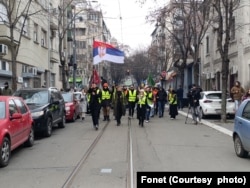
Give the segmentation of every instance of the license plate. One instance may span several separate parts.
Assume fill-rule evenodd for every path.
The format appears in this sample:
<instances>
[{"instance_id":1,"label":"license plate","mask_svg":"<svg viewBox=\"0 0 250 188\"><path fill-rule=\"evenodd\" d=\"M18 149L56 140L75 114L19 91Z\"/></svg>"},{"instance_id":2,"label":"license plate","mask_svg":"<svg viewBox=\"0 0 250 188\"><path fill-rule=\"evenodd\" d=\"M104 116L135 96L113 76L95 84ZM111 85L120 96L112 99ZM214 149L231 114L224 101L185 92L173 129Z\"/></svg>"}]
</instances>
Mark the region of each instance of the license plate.
<instances>
[{"instance_id":1,"label":"license plate","mask_svg":"<svg viewBox=\"0 0 250 188\"><path fill-rule=\"evenodd\" d=\"M221 109L215 109L216 113L220 114L221 113Z\"/></svg>"}]
</instances>

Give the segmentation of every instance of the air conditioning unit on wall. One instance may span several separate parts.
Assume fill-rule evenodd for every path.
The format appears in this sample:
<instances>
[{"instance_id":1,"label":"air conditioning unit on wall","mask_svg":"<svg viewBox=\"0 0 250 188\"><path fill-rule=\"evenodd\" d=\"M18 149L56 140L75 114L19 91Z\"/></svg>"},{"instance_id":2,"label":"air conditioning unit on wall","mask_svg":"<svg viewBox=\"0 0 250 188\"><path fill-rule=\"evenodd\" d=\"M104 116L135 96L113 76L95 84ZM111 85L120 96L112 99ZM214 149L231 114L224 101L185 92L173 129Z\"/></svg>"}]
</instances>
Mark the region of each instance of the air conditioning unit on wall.
<instances>
[{"instance_id":1,"label":"air conditioning unit on wall","mask_svg":"<svg viewBox=\"0 0 250 188\"><path fill-rule=\"evenodd\" d=\"M4 44L0 44L0 55L7 55L8 53L8 46Z\"/></svg>"}]
</instances>

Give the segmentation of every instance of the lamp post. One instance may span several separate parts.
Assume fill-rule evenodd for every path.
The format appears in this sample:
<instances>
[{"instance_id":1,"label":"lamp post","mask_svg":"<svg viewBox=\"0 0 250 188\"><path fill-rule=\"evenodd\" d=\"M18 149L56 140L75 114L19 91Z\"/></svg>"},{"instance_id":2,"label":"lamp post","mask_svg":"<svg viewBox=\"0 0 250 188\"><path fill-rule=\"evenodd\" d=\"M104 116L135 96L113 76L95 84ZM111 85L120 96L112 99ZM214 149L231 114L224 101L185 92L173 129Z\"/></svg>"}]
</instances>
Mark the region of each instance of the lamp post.
<instances>
[{"instance_id":1,"label":"lamp post","mask_svg":"<svg viewBox=\"0 0 250 188\"><path fill-rule=\"evenodd\" d=\"M74 20L73 31L74 29L73 38L73 89L75 89L76 85L76 71L77 67L76 60L76 29L75 20L76 22L75 11L76 7L74 5Z\"/></svg>"}]
</instances>

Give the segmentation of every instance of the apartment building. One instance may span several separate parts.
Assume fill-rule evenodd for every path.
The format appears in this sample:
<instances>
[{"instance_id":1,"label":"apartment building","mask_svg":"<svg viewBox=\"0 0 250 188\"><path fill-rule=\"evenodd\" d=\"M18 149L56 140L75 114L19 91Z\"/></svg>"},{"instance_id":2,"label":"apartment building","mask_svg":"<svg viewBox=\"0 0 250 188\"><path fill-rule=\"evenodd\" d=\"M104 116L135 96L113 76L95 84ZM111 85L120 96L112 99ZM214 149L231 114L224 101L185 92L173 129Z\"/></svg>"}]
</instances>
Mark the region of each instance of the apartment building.
<instances>
[{"instance_id":1,"label":"apartment building","mask_svg":"<svg viewBox=\"0 0 250 188\"><path fill-rule=\"evenodd\" d=\"M229 51L229 67L228 92L233 85L236 80L240 81L243 87L247 90L250 86L250 23L250 2L247 0L241 0L240 4L234 12L234 19L231 30L230 42ZM202 68L201 73L203 84L203 88L206 90L214 90L212 89L221 90L222 88L222 69L221 71L222 65L221 60L217 45L217 39L218 25L215 21L208 30L206 34L202 43L201 50L201 56Z\"/></svg>"},{"instance_id":2,"label":"apartment building","mask_svg":"<svg viewBox=\"0 0 250 188\"><path fill-rule=\"evenodd\" d=\"M19 5L19 0L16 1L12 0L15 2L14 6L16 11L11 14L12 22L11 24L9 20L9 7L3 4L0 4L0 40L1 48L6 50L1 52L0 61L0 86L3 82L8 81L12 87L16 83L16 89L23 87L43 87L41 86L49 87L53 86L58 88L62 88L61 79L59 57L58 51L57 24L57 18L56 20L57 13L58 1L49 1L40 0L32 1L28 10L27 7L29 1L23 1ZM13 57L15 54L10 50L12 45L16 51L18 45L19 49L15 63L13 63ZM18 21L13 30L13 37L10 33L10 25L13 24L13 21ZM17 20L12 18L17 17L21 18Z\"/></svg>"},{"instance_id":3,"label":"apartment building","mask_svg":"<svg viewBox=\"0 0 250 188\"><path fill-rule=\"evenodd\" d=\"M74 19L73 20L73 24L70 30L70 36L68 42L68 50L69 58L75 56L77 65L76 69L74 71L74 66L70 65L68 69L69 75L68 81L70 87L74 87L74 75L75 77L75 88L81 88L88 87L93 72L93 41L96 40L109 43L111 36L103 18L101 10L98 10L92 6L91 2L87 1L74 1L74 5L71 11L72 17L70 18L68 15L68 19ZM110 75L110 63L102 62L97 65L94 68L98 71L99 75L107 79ZM74 42L75 44L75 55L74 54Z\"/></svg>"}]
</instances>

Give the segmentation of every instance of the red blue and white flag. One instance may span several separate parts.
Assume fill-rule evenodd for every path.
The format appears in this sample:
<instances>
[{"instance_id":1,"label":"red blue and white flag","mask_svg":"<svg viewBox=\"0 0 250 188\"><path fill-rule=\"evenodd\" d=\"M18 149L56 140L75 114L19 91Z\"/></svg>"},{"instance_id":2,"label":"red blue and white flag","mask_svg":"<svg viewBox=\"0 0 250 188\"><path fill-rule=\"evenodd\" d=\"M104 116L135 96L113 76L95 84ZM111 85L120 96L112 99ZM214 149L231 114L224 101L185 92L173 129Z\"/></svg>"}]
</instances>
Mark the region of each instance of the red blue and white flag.
<instances>
[{"instance_id":1,"label":"red blue and white flag","mask_svg":"<svg viewBox=\"0 0 250 188\"><path fill-rule=\"evenodd\" d=\"M93 46L93 63L94 65L99 63L104 60L109 61L114 63L118 63L120 64L124 63L124 52L116 48L109 44L97 41L94 41Z\"/></svg>"}]
</instances>

